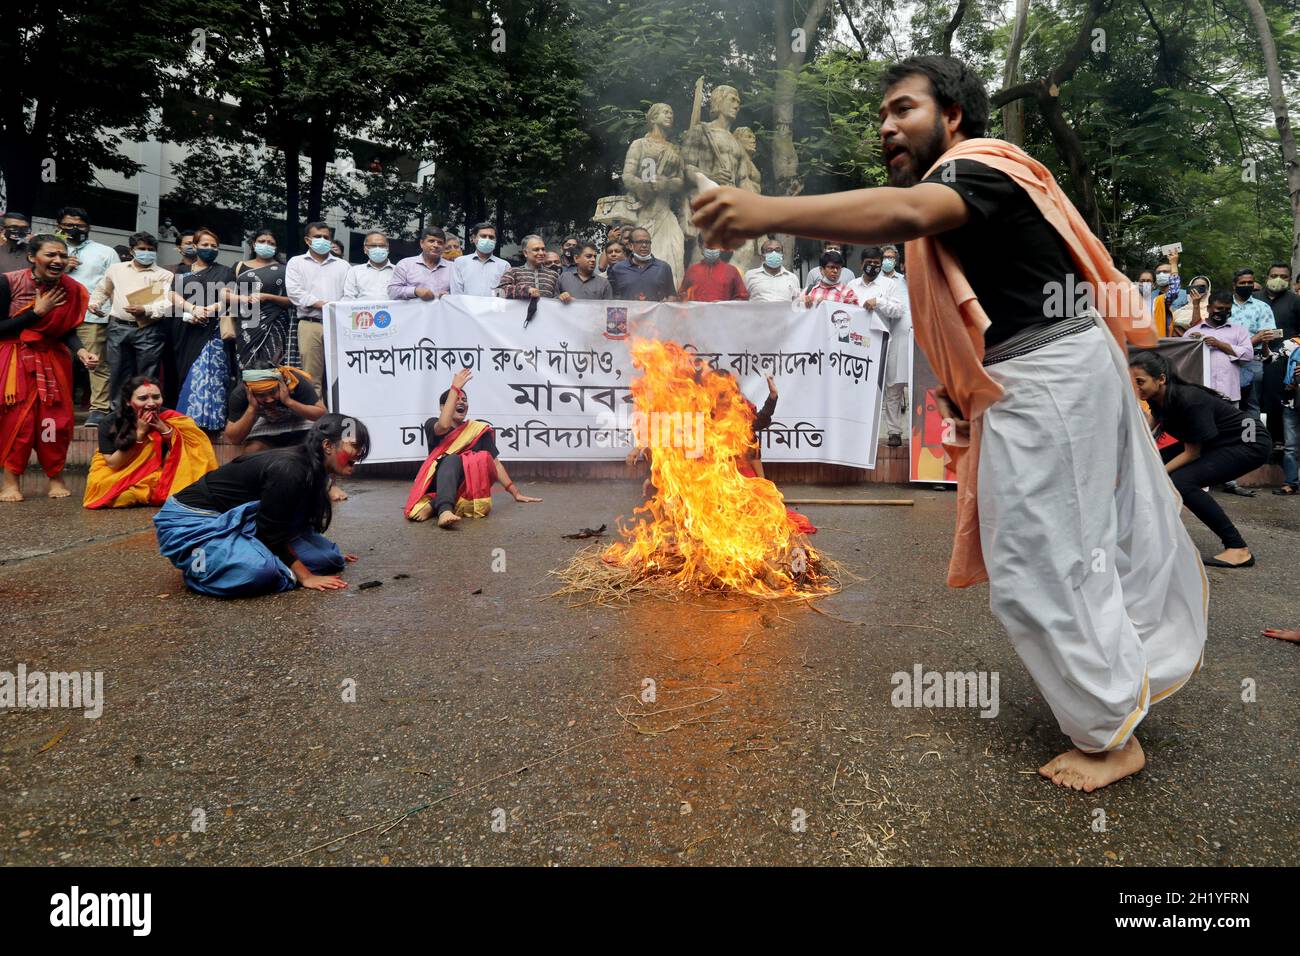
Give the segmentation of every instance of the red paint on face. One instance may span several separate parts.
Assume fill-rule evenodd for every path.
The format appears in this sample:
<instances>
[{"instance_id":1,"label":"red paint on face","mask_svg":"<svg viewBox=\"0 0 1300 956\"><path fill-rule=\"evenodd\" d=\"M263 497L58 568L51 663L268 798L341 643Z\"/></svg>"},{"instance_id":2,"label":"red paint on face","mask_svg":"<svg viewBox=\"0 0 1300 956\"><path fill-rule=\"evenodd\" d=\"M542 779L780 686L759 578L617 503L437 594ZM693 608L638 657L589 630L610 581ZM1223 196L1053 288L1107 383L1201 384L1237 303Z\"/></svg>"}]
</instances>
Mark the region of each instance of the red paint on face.
<instances>
[{"instance_id":1,"label":"red paint on face","mask_svg":"<svg viewBox=\"0 0 1300 956\"><path fill-rule=\"evenodd\" d=\"M352 453L344 449L340 449L335 455L335 461L336 467L340 470L344 470L352 466L354 459Z\"/></svg>"}]
</instances>

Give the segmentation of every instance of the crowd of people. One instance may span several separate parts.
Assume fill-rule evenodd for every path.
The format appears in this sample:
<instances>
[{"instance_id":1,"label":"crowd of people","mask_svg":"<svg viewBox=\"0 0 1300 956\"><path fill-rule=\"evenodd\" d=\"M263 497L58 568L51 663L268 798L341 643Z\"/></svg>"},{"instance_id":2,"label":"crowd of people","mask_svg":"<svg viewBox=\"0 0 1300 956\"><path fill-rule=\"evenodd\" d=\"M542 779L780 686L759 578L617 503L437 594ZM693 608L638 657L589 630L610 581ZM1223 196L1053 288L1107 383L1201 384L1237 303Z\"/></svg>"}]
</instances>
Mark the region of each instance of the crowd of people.
<instances>
[{"instance_id":1,"label":"crowd of people","mask_svg":"<svg viewBox=\"0 0 1300 956\"><path fill-rule=\"evenodd\" d=\"M220 433L246 455L326 440L317 425L327 418L322 317L327 302L354 300L431 300L449 294L529 299L788 303L809 308L823 301L857 305L881 319L896 343L906 342L911 328L907 281L898 245L865 245L852 270L841 242L826 242L805 281L787 266L782 241L768 236L759 249L762 264L744 273L731 264L731 251L708 246L702 233L680 276L653 252L650 230L628 222L610 225L599 244L569 235L553 250L539 234L524 236L514 257L499 257L496 227L484 221L470 231L468 248L438 225L422 228L417 254L392 262L392 239L380 230L363 235L364 262L350 264L327 222L308 223L300 252L281 251L277 232L258 229L246 238L248 257L232 264L220 262L221 236L207 227L177 232L178 264L160 266L158 238L139 231L116 249L93 240L88 211L70 206L59 211L55 233L33 236L28 216L6 212L0 259L0 367L6 371L0 501L21 501L20 478L34 449L54 498L69 494L61 476L74 423L72 355L90 379L88 425L99 432L83 504L89 509L163 503L217 468L210 439ZM1219 483L1229 493L1254 496L1232 479L1280 454L1285 482L1274 494L1293 496L1300 492L1296 447L1295 366L1300 357L1300 285L1284 262L1272 263L1261 283L1249 266L1235 271L1231 292L1214 290L1204 274L1183 284L1176 250L1158 266L1134 276L1149 318L1162 336L1201 338L1210 354L1211 389L1191 387L1154 353L1138 357L1132 373L1174 480L1190 510L1221 536L1225 551L1212 561L1228 568L1255 562L1235 526L1204 488ZM427 425L430 457L407 506L407 517L452 526L463 514L486 514L483 491L497 481L523 502L486 435L466 425L464 383L455 381ZM908 350L895 346L890 353L882 402L882 435L890 446L900 446L908 432ZM1219 436L1254 420L1260 437L1246 446L1209 436L1204 416L1214 419ZM329 502L347 498L332 478L342 467L322 471ZM495 466L474 465L480 450ZM1210 402L1232 403L1236 416Z\"/></svg>"}]
</instances>

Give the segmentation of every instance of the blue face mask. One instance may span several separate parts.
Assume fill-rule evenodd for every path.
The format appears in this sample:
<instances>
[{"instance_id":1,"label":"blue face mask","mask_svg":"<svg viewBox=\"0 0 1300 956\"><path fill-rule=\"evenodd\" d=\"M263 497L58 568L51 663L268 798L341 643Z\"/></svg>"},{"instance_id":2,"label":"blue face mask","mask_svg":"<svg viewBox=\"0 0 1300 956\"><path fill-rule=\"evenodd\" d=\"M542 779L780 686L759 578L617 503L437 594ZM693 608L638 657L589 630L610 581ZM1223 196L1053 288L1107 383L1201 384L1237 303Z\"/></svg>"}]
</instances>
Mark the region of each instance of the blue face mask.
<instances>
[{"instance_id":1,"label":"blue face mask","mask_svg":"<svg viewBox=\"0 0 1300 956\"><path fill-rule=\"evenodd\" d=\"M721 255L721 250L704 248L702 255L705 261L712 263L718 261Z\"/></svg>"},{"instance_id":2,"label":"blue face mask","mask_svg":"<svg viewBox=\"0 0 1300 956\"><path fill-rule=\"evenodd\" d=\"M765 254L764 259L765 264L768 268L777 269L783 265L783 253L778 251L773 251Z\"/></svg>"},{"instance_id":3,"label":"blue face mask","mask_svg":"<svg viewBox=\"0 0 1300 956\"><path fill-rule=\"evenodd\" d=\"M891 258L882 258L881 268L884 273L888 274L893 272L895 267L895 260Z\"/></svg>"},{"instance_id":4,"label":"blue face mask","mask_svg":"<svg viewBox=\"0 0 1300 956\"><path fill-rule=\"evenodd\" d=\"M329 238L321 237L315 237L310 242L310 250L318 255L328 255L332 250L332 245Z\"/></svg>"},{"instance_id":5,"label":"blue face mask","mask_svg":"<svg viewBox=\"0 0 1300 956\"><path fill-rule=\"evenodd\" d=\"M484 255L490 255L493 251L496 245L496 241L494 238L482 237L475 240L475 246L478 252Z\"/></svg>"},{"instance_id":6,"label":"blue face mask","mask_svg":"<svg viewBox=\"0 0 1300 956\"><path fill-rule=\"evenodd\" d=\"M367 255L371 262L381 265L387 262L389 254L388 248L384 247L375 247L367 250Z\"/></svg>"},{"instance_id":7,"label":"blue face mask","mask_svg":"<svg viewBox=\"0 0 1300 956\"><path fill-rule=\"evenodd\" d=\"M254 244L254 252L258 257L266 259L274 259L278 248L274 245L263 243Z\"/></svg>"},{"instance_id":8,"label":"blue face mask","mask_svg":"<svg viewBox=\"0 0 1300 956\"><path fill-rule=\"evenodd\" d=\"M199 248L197 251L198 258L205 264L211 264L216 261L219 253L219 249L213 248Z\"/></svg>"},{"instance_id":9,"label":"blue face mask","mask_svg":"<svg viewBox=\"0 0 1300 956\"><path fill-rule=\"evenodd\" d=\"M151 266L155 264L157 257L157 252L152 250L135 250L132 254L135 262L143 266Z\"/></svg>"}]
</instances>

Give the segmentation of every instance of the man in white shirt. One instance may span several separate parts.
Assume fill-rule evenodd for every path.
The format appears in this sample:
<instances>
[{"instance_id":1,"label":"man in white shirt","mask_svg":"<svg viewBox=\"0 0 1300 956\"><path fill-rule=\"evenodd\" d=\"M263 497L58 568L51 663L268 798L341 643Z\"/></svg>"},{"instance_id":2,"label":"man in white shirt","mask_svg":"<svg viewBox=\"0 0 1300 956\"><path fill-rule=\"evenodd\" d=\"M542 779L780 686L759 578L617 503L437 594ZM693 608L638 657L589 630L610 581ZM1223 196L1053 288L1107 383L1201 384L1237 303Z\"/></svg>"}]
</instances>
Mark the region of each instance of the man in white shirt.
<instances>
[{"instance_id":1,"label":"man in white shirt","mask_svg":"<svg viewBox=\"0 0 1300 956\"><path fill-rule=\"evenodd\" d=\"M308 224L305 235L308 251L289 260L285 272L285 292L296 308L298 319L298 343L304 369L319 388L321 396L326 394L324 386L325 361L322 324L323 307L328 302L341 300L349 267L345 261L333 255L331 245L331 230L327 223L317 221Z\"/></svg>"},{"instance_id":2,"label":"man in white shirt","mask_svg":"<svg viewBox=\"0 0 1300 956\"><path fill-rule=\"evenodd\" d=\"M165 311L175 275L157 264L158 241L149 232L137 232L129 237L128 244L132 257L129 261L111 264L93 291L89 301L89 309L98 319L107 317L106 348L110 376L108 388L110 405L118 408L123 385L136 374L159 378L166 339L164 326L159 320ZM138 304L130 304L133 297Z\"/></svg>"},{"instance_id":3,"label":"man in white shirt","mask_svg":"<svg viewBox=\"0 0 1300 956\"><path fill-rule=\"evenodd\" d=\"M471 235L474 245L474 253L460 256L453 261L450 290L451 294L483 296L493 296L501 277L510 267L507 261L494 255L496 244L496 230L492 224L484 222L475 226Z\"/></svg>"},{"instance_id":4,"label":"man in white shirt","mask_svg":"<svg viewBox=\"0 0 1300 956\"><path fill-rule=\"evenodd\" d=\"M896 272L897 252L893 247L887 247L892 254L877 246L869 246L862 252L862 276L849 284L859 303L886 324L890 333L882 410L882 423L889 447L900 447L903 442L903 435L911 431L907 426L909 362L910 311L905 284ZM882 268L887 262L889 269L887 274Z\"/></svg>"},{"instance_id":5,"label":"man in white shirt","mask_svg":"<svg viewBox=\"0 0 1300 956\"><path fill-rule=\"evenodd\" d=\"M751 302L770 302L774 301L790 303L800 294L799 279L789 270L784 267L783 247L781 241L774 239L767 239L762 245L760 251L764 264L746 272L744 276L745 285Z\"/></svg>"},{"instance_id":6,"label":"man in white shirt","mask_svg":"<svg viewBox=\"0 0 1300 956\"><path fill-rule=\"evenodd\" d=\"M343 300L389 300L388 287L393 280L394 266L389 257L389 240L383 232L373 231L366 235L363 248L367 259L365 263L349 267L344 284L342 296Z\"/></svg>"}]
</instances>

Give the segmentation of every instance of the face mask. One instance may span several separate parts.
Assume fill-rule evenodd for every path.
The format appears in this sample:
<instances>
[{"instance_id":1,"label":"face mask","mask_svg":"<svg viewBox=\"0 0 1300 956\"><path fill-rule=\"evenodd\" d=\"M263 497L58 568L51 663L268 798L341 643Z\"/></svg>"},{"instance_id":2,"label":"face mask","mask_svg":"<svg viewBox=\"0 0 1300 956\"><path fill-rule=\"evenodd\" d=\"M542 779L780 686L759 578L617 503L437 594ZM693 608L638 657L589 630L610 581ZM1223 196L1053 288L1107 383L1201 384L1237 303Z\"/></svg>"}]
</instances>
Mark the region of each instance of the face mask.
<instances>
[{"instance_id":1,"label":"face mask","mask_svg":"<svg viewBox=\"0 0 1300 956\"><path fill-rule=\"evenodd\" d=\"M150 250L135 250L132 254L135 261L143 266L151 266L156 262L157 252Z\"/></svg>"},{"instance_id":2,"label":"face mask","mask_svg":"<svg viewBox=\"0 0 1300 956\"><path fill-rule=\"evenodd\" d=\"M389 254L388 248L384 247L375 247L367 250L367 255L371 262L381 265L387 262Z\"/></svg>"},{"instance_id":3,"label":"face mask","mask_svg":"<svg viewBox=\"0 0 1300 956\"><path fill-rule=\"evenodd\" d=\"M182 256L188 258L194 258L196 255L196 247L191 244L182 247Z\"/></svg>"},{"instance_id":4,"label":"face mask","mask_svg":"<svg viewBox=\"0 0 1300 956\"><path fill-rule=\"evenodd\" d=\"M80 243L85 236L85 231L78 227L62 228L62 232L67 236L68 240L74 244Z\"/></svg>"},{"instance_id":5,"label":"face mask","mask_svg":"<svg viewBox=\"0 0 1300 956\"><path fill-rule=\"evenodd\" d=\"M277 247L273 245L262 243L254 245L254 252L258 257L266 259L272 259L276 256Z\"/></svg>"},{"instance_id":6,"label":"face mask","mask_svg":"<svg viewBox=\"0 0 1300 956\"><path fill-rule=\"evenodd\" d=\"M874 278L879 274L881 267L873 265L864 265L863 270L864 275L868 278Z\"/></svg>"},{"instance_id":7,"label":"face mask","mask_svg":"<svg viewBox=\"0 0 1300 956\"><path fill-rule=\"evenodd\" d=\"M836 285L838 281L834 281L825 275L820 276L820 281L824 286L832 287Z\"/></svg>"},{"instance_id":8,"label":"face mask","mask_svg":"<svg viewBox=\"0 0 1300 956\"><path fill-rule=\"evenodd\" d=\"M1285 290L1288 286L1288 282L1287 278L1275 277L1269 278L1266 282L1266 287L1270 292L1278 293Z\"/></svg>"},{"instance_id":9,"label":"face mask","mask_svg":"<svg viewBox=\"0 0 1300 956\"><path fill-rule=\"evenodd\" d=\"M332 246L331 242L328 238L320 237L311 239L310 248L312 252L323 256L332 253Z\"/></svg>"},{"instance_id":10,"label":"face mask","mask_svg":"<svg viewBox=\"0 0 1300 956\"><path fill-rule=\"evenodd\" d=\"M1253 292L1253 285L1239 285L1235 287L1235 291L1238 298L1244 300L1250 297Z\"/></svg>"},{"instance_id":11,"label":"face mask","mask_svg":"<svg viewBox=\"0 0 1300 956\"><path fill-rule=\"evenodd\" d=\"M1153 284L1149 281L1142 281L1138 283L1141 294L1148 295L1152 292Z\"/></svg>"},{"instance_id":12,"label":"face mask","mask_svg":"<svg viewBox=\"0 0 1300 956\"><path fill-rule=\"evenodd\" d=\"M1156 284L1161 287L1168 286L1170 281L1170 274L1166 273L1156 273Z\"/></svg>"},{"instance_id":13,"label":"face mask","mask_svg":"<svg viewBox=\"0 0 1300 956\"><path fill-rule=\"evenodd\" d=\"M711 249L704 249L702 254L705 261L712 263L718 261L721 255L721 250Z\"/></svg>"},{"instance_id":14,"label":"face mask","mask_svg":"<svg viewBox=\"0 0 1300 956\"><path fill-rule=\"evenodd\" d=\"M652 253L643 254L637 253L633 253L633 258L639 262L649 262L653 257Z\"/></svg>"},{"instance_id":15,"label":"face mask","mask_svg":"<svg viewBox=\"0 0 1300 956\"><path fill-rule=\"evenodd\" d=\"M206 264L211 264L216 261L220 250L213 248L199 248L197 252L198 259Z\"/></svg>"},{"instance_id":16,"label":"face mask","mask_svg":"<svg viewBox=\"0 0 1300 956\"><path fill-rule=\"evenodd\" d=\"M783 253L778 251L773 251L765 254L764 259L765 264L768 268L777 269L783 265Z\"/></svg>"},{"instance_id":17,"label":"face mask","mask_svg":"<svg viewBox=\"0 0 1300 956\"><path fill-rule=\"evenodd\" d=\"M21 243L24 239L24 232L19 228L10 228L5 230L5 238L9 241L15 243Z\"/></svg>"},{"instance_id":18,"label":"face mask","mask_svg":"<svg viewBox=\"0 0 1300 956\"><path fill-rule=\"evenodd\" d=\"M888 274L893 272L895 267L895 260L891 258L883 258L881 265L881 269L884 273Z\"/></svg>"},{"instance_id":19,"label":"face mask","mask_svg":"<svg viewBox=\"0 0 1300 956\"><path fill-rule=\"evenodd\" d=\"M478 252L484 255L490 255L495 247L497 241L493 238L481 237L476 240L475 245Z\"/></svg>"},{"instance_id":20,"label":"face mask","mask_svg":"<svg viewBox=\"0 0 1300 956\"><path fill-rule=\"evenodd\" d=\"M1209 313L1209 321L1215 325L1222 325L1228 319L1228 313L1221 311Z\"/></svg>"}]
</instances>

